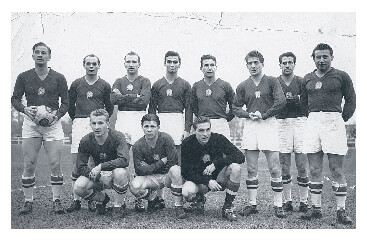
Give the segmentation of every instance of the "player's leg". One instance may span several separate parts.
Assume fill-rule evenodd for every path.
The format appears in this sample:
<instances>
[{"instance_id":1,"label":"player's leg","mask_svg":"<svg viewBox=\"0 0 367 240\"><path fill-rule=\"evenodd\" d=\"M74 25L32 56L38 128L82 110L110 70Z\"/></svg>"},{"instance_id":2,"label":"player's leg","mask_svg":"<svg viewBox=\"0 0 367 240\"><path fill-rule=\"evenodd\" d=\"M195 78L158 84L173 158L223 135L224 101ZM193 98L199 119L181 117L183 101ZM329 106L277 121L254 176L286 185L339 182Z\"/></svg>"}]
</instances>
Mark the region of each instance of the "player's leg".
<instances>
[{"instance_id":1,"label":"player's leg","mask_svg":"<svg viewBox=\"0 0 367 240\"><path fill-rule=\"evenodd\" d=\"M352 222L351 218L347 215L345 210L345 206L347 191L347 184L344 172L342 167L343 163L344 157L343 155L332 154L328 154L329 165L329 169L330 169L333 181L332 186L332 188L336 197L337 209L337 219L339 223L346 224L352 224Z\"/></svg>"},{"instance_id":2,"label":"player's leg","mask_svg":"<svg viewBox=\"0 0 367 240\"><path fill-rule=\"evenodd\" d=\"M323 157L324 153L321 151L314 153L308 153L307 156L309 164L310 178L309 189L310 187L310 200L312 207L312 209L306 213L307 214L301 216L302 219L309 220L315 218L320 218L322 217L321 208L321 197L323 185L322 177L323 165Z\"/></svg>"},{"instance_id":3,"label":"player's leg","mask_svg":"<svg viewBox=\"0 0 367 240\"><path fill-rule=\"evenodd\" d=\"M285 215L282 206L283 185L282 181L280 165L279 160L279 153L276 151L264 151L267 161L269 170L271 177L271 185L274 195L274 204L275 214L278 218L282 218L286 216Z\"/></svg>"},{"instance_id":4,"label":"player's leg","mask_svg":"<svg viewBox=\"0 0 367 240\"><path fill-rule=\"evenodd\" d=\"M248 175L246 180L246 184L248 192L248 196L249 200L248 201L249 205L244 208L240 213L240 215L245 216L258 213L257 208L256 210L257 204L257 200L258 178L258 163L259 151L257 150L247 150L246 148L245 152L247 168Z\"/></svg>"},{"instance_id":5,"label":"player's leg","mask_svg":"<svg viewBox=\"0 0 367 240\"><path fill-rule=\"evenodd\" d=\"M148 201L152 201L156 199L157 195L157 194L156 190L159 188L159 184L155 182L151 179L146 176L136 176L130 183L130 190L133 195L137 198L136 200L135 207L136 211L143 211L146 209L145 208L142 201L143 199L147 199Z\"/></svg>"},{"instance_id":6,"label":"player's leg","mask_svg":"<svg viewBox=\"0 0 367 240\"><path fill-rule=\"evenodd\" d=\"M33 192L35 184L35 172L37 161L39 151L42 144L42 138L24 138L22 144L23 155L24 159L23 168L22 181L22 185L25 201L24 205L19 214L27 214L32 211L33 199Z\"/></svg>"},{"instance_id":7,"label":"player's leg","mask_svg":"<svg viewBox=\"0 0 367 240\"><path fill-rule=\"evenodd\" d=\"M299 153L295 153L295 161L298 173L297 180L297 182L299 190L300 198L300 202L299 211L302 212L307 212L308 208L308 203L307 205L308 198L309 178L308 179L307 168L307 158L305 154Z\"/></svg>"},{"instance_id":8,"label":"player's leg","mask_svg":"<svg viewBox=\"0 0 367 240\"><path fill-rule=\"evenodd\" d=\"M165 186L170 188L171 192L174 197L174 204L176 213L176 217L180 218L184 218L186 217L185 213L183 209L183 200L182 191L183 181L181 173L181 167L177 165L173 165L169 170L166 176L165 181Z\"/></svg>"},{"instance_id":9,"label":"player's leg","mask_svg":"<svg viewBox=\"0 0 367 240\"><path fill-rule=\"evenodd\" d=\"M190 204L183 209L187 212L192 212L203 213L204 211L204 205L206 201L206 197L204 195L209 191L208 187L202 184L195 184L194 182L190 181L186 181L183 185L182 190L182 194L184 199Z\"/></svg>"},{"instance_id":10,"label":"player's leg","mask_svg":"<svg viewBox=\"0 0 367 240\"><path fill-rule=\"evenodd\" d=\"M284 201L283 208L286 211L293 211L292 200L291 190L292 184L292 177L290 173L291 163L291 153L283 153L279 152L279 159L281 167L283 190Z\"/></svg>"},{"instance_id":11,"label":"player's leg","mask_svg":"<svg viewBox=\"0 0 367 240\"><path fill-rule=\"evenodd\" d=\"M62 190L63 180L63 176L61 172L61 168L60 164L62 149L62 140L49 140L51 141L45 140L44 143L45 150L48 156L50 162L51 170L51 185L53 196L53 208L55 212L59 214L64 213L64 209L61 205L61 199L60 201Z\"/></svg>"},{"instance_id":12,"label":"player's leg","mask_svg":"<svg viewBox=\"0 0 367 240\"><path fill-rule=\"evenodd\" d=\"M236 163L233 163L228 166L222 169L218 175L217 178L217 182L221 185L223 190L226 190L226 195L224 204L222 208L222 217L223 217L231 221L233 221L237 220L237 216L234 214L233 209L233 202L238 193L240 186L241 169L241 165Z\"/></svg>"}]
</instances>

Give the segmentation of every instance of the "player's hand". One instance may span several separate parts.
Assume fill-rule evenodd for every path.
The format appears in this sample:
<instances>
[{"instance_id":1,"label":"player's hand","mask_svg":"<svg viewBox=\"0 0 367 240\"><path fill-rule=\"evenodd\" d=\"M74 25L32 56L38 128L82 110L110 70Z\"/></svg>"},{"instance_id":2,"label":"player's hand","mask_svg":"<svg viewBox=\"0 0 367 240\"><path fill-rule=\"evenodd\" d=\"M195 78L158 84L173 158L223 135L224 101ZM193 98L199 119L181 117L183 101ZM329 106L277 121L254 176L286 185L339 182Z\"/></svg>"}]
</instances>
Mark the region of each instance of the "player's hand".
<instances>
[{"instance_id":1,"label":"player's hand","mask_svg":"<svg viewBox=\"0 0 367 240\"><path fill-rule=\"evenodd\" d=\"M27 106L29 107L25 107L24 110L24 114L28 116L30 119L31 117L31 121L32 119L33 121L36 116L37 110L37 106Z\"/></svg>"},{"instance_id":2,"label":"player's hand","mask_svg":"<svg viewBox=\"0 0 367 240\"><path fill-rule=\"evenodd\" d=\"M203 174L206 175L210 175L214 172L215 168L215 165L213 163L211 164L204 169Z\"/></svg>"},{"instance_id":3,"label":"player's hand","mask_svg":"<svg viewBox=\"0 0 367 240\"><path fill-rule=\"evenodd\" d=\"M190 134L190 133L186 131L185 130L182 137L182 141L183 140L191 135Z\"/></svg>"},{"instance_id":4,"label":"player's hand","mask_svg":"<svg viewBox=\"0 0 367 240\"><path fill-rule=\"evenodd\" d=\"M217 181L212 179L212 180L209 181L208 187L209 187L211 191L218 191L222 190L222 188Z\"/></svg>"},{"instance_id":5,"label":"player's hand","mask_svg":"<svg viewBox=\"0 0 367 240\"><path fill-rule=\"evenodd\" d=\"M167 157L165 157L160 160L165 164L166 164L168 160Z\"/></svg>"},{"instance_id":6,"label":"player's hand","mask_svg":"<svg viewBox=\"0 0 367 240\"><path fill-rule=\"evenodd\" d=\"M250 112L249 115L250 119L254 121L260 120L259 119L258 115L253 112Z\"/></svg>"},{"instance_id":7,"label":"player's hand","mask_svg":"<svg viewBox=\"0 0 367 240\"><path fill-rule=\"evenodd\" d=\"M53 120L49 123L47 127L49 127L55 124L59 119L56 115L53 115Z\"/></svg>"},{"instance_id":8,"label":"player's hand","mask_svg":"<svg viewBox=\"0 0 367 240\"><path fill-rule=\"evenodd\" d=\"M112 90L112 92L117 94L121 94L121 91L120 93L119 89L116 88Z\"/></svg>"},{"instance_id":9,"label":"player's hand","mask_svg":"<svg viewBox=\"0 0 367 240\"><path fill-rule=\"evenodd\" d=\"M136 96L136 98L131 102L136 103L140 103L142 99L138 93Z\"/></svg>"},{"instance_id":10,"label":"player's hand","mask_svg":"<svg viewBox=\"0 0 367 240\"><path fill-rule=\"evenodd\" d=\"M98 165L92 169L91 170L90 174L89 175L91 179L95 181L96 180L98 175L100 174L101 170L101 164Z\"/></svg>"}]
</instances>

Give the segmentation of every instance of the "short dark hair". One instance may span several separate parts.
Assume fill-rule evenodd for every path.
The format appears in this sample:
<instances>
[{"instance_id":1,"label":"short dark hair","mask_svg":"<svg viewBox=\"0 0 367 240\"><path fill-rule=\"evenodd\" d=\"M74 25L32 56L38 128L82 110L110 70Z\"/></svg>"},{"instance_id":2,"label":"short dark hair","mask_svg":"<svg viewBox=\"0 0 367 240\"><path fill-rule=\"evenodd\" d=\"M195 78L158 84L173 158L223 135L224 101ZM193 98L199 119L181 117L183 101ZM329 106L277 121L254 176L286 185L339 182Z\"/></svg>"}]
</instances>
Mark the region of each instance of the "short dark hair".
<instances>
[{"instance_id":1,"label":"short dark hair","mask_svg":"<svg viewBox=\"0 0 367 240\"><path fill-rule=\"evenodd\" d=\"M211 127L211 124L210 119L204 116L198 116L193 122L193 127L195 131L197 129L197 125L203 123L209 123Z\"/></svg>"},{"instance_id":2,"label":"short dark hair","mask_svg":"<svg viewBox=\"0 0 367 240\"><path fill-rule=\"evenodd\" d=\"M129 56L133 55L136 55L138 58L138 63L140 63L140 56L135 52L132 51L127 54L126 55L124 58L125 62L126 60L126 56L131 55Z\"/></svg>"},{"instance_id":3,"label":"short dark hair","mask_svg":"<svg viewBox=\"0 0 367 240\"><path fill-rule=\"evenodd\" d=\"M259 59L260 63L264 63L264 58L262 54L258 51L256 50L252 50L254 51L250 51L245 57L246 64L248 60L248 59L253 57L257 57Z\"/></svg>"},{"instance_id":4,"label":"short dark hair","mask_svg":"<svg viewBox=\"0 0 367 240\"><path fill-rule=\"evenodd\" d=\"M143 127L143 123L146 121L155 121L157 124L157 126L160 126L160 121L159 117L155 114L147 114L143 116L141 120L141 124Z\"/></svg>"},{"instance_id":5,"label":"short dark hair","mask_svg":"<svg viewBox=\"0 0 367 240\"><path fill-rule=\"evenodd\" d=\"M279 56L279 61L280 65L282 62L282 58L285 57L291 57L293 58L293 62L296 63L296 56L291 52L287 52L282 54Z\"/></svg>"},{"instance_id":6,"label":"short dark hair","mask_svg":"<svg viewBox=\"0 0 367 240\"><path fill-rule=\"evenodd\" d=\"M180 64L181 64L181 59L179 53L174 51L169 51L165 54L164 63L166 62L166 58L170 56L177 56Z\"/></svg>"},{"instance_id":7,"label":"short dark hair","mask_svg":"<svg viewBox=\"0 0 367 240\"><path fill-rule=\"evenodd\" d=\"M216 58L215 56L208 54L204 55L201 57L201 67L203 67L203 61L208 59L212 59L215 63L216 64L217 63Z\"/></svg>"},{"instance_id":8,"label":"short dark hair","mask_svg":"<svg viewBox=\"0 0 367 240\"><path fill-rule=\"evenodd\" d=\"M48 47L45 43L41 42L36 43L32 48L33 53L34 52L36 47L41 46L43 46L47 48L50 55L51 55L51 51L50 47Z\"/></svg>"},{"instance_id":9,"label":"short dark hair","mask_svg":"<svg viewBox=\"0 0 367 240\"><path fill-rule=\"evenodd\" d=\"M327 44L323 43L319 43L314 49L311 56L312 56L313 60L315 57L315 51L318 50L329 50L332 57L333 55L333 49Z\"/></svg>"},{"instance_id":10,"label":"short dark hair","mask_svg":"<svg viewBox=\"0 0 367 240\"><path fill-rule=\"evenodd\" d=\"M107 122L109 122L109 118L110 118L109 114L106 110L101 108L102 109L98 109L94 110L90 113L90 117L95 116L103 116L101 115L105 116Z\"/></svg>"},{"instance_id":11,"label":"short dark hair","mask_svg":"<svg viewBox=\"0 0 367 240\"><path fill-rule=\"evenodd\" d=\"M98 65L100 65L100 60L97 56L93 54L90 54L86 56L83 58L83 67L85 64L85 59L88 57L96 57L98 61Z\"/></svg>"}]
</instances>

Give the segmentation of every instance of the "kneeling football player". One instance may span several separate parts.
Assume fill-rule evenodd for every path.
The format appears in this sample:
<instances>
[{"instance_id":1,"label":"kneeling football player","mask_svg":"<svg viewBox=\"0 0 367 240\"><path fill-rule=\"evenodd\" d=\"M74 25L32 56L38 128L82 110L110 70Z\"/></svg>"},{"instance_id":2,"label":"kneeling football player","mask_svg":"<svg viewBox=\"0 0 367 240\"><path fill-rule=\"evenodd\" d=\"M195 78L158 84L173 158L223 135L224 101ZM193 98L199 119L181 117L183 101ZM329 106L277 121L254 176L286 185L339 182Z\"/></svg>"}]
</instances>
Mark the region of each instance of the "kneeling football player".
<instances>
[{"instance_id":1,"label":"kneeling football player","mask_svg":"<svg viewBox=\"0 0 367 240\"><path fill-rule=\"evenodd\" d=\"M141 123L144 134L133 146L133 157L136 176L130 183L130 192L137 197L135 208L138 211L145 211L143 199L147 199L148 201L147 212L153 212L165 207L164 200L157 197L157 190L166 187L170 187L174 198L176 217L183 218L186 216L182 206L182 182L181 169L178 165L178 158L174 142L172 138L169 134L159 131L160 125L160 121L158 116L154 114L147 114L142 117Z\"/></svg>"},{"instance_id":2,"label":"kneeling football player","mask_svg":"<svg viewBox=\"0 0 367 240\"><path fill-rule=\"evenodd\" d=\"M124 196L128 189L129 185L129 174L127 170L129 163L129 157L128 148L124 134L115 130L109 129L109 115L107 111L103 109L98 109L91 112L90 117L90 123L93 131L82 138L79 145L77 160L77 171L80 176L76 181L74 185L74 190L77 195L87 200L95 201L98 215L102 215L106 213L106 205L111 200L107 194L101 191L111 188L117 192L113 208L114 215L124 215L126 207ZM95 167L91 169L87 166L90 155L93 159Z\"/></svg>"},{"instance_id":3,"label":"kneeling football player","mask_svg":"<svg viewBox=\"0 0 367 240\"><path fill-rule=\"evenodd\" d=\"M222 217L233 222L238 219L233 211L233 202L236 196L240 186L241 166L240 164L245 162L245 157L239 149L235 146L223 135L216 133L211 133L211 126L210 119L206 117L200 116L195 119L193 124L194 134L185 139L182 144L181 156L182 176L186 181L182 189L183 196L190 204L185 209L186 213L194 211L203 212L206 199L204 195L209 191L219 191L226 190L226 195L224 204L222 208Z\"/></svg>"}]
</instances>

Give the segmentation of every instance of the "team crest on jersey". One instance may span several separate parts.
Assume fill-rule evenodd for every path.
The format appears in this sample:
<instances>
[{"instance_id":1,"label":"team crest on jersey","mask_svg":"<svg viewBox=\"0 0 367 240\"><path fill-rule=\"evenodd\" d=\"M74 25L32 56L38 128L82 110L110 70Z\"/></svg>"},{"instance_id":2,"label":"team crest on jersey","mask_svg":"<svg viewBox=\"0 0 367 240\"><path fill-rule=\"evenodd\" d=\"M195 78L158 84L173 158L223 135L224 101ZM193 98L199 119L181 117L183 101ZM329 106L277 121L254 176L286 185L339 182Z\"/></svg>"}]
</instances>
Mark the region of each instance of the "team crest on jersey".
<instances>
[{"instance_id":1,"label":"team crest on jersey","mask_svg":"<svg viewBox=\"0 0 367 240\"><path fill-rule=\"evenodd\" d=\"M127 89L128 91L132 91L133 90L133 86L134 85L131 84L127 85Z\"/></svg>"},{"instance_id":2,"label":"team crest on jersey","mask_svg":"<svg viewBox=\"0 0 367 240\"><path fill-rule=\"evenodd\" d=\"M172 96L172 89L167 89L166 92L167 96Z\"/></svg>"},{"instance_id":3,"label":"team crest on jersey","mask_svg":"<svg viewBox=\"0 0 367 240\"><path fill-rule=\"evenodd\" d=\"M206 96L209 96L207 97L211 96L212 92L211 89L207 89L206 92Z\"/></svg>"},{"instance_id":4,"label":"team crest on jersey","mask_svg":"<svg viewBox=\"0 0 367 240\"><path fill-rule=\"evenodd\" d=\"M261 92L260 91L256 91L255 94L255 98L260 98L261 96Z\"/></svg>"},{"instance_id":5,"label":"team crest on jersey","mask_svg":"<svg viewBox=\"0 0 367 240\"><path fill-rule=\"evenodd\" d=\"M315 88L316 89L321 89L322 85L322 82L318 81L317 83L316 81Z\"/></svg>"},{"instance_id":6,"label":"team crest on jersey","mask_svg":"<svg viewBox=\"0 0 367 240\"><path fill-rule=\"evenodd\" d=\"M210 161L210 155L209 154L205 154L202 158L203 162L206 163Z\"/></svg>"},{"instance_id":7,"label":"team crest on jersey","mask_svg":"<svg viewBox=\"0 0 367 240\"><path fill-rule=\"evenodd\" d=\"M159 161L160 159L160 158L158 154L154 154L153 157L153 158L155 161Z\"/></svg>"},{"instance_id":8,"label":"team crest on jersey","mask_svg":"<svg viewBox=\"0 0 367 240\"><path fill-rule=\"evenodd\" d=\"M38 95L44 95L45 93L45 89L42 87L41 86L38 90Z\"/></svg>"},{"instance_id":9,"label":"team crest on jersey","mask_svg":"<svg viewBox=\"0 0 367 240\"><path fill-rule=\"evenodd\" d=\"M107 154L105 153L101 153L100 152L99 157L102 161L103 158L103 160L107 159Z\"/></svg>"},{"instance_id":10,"label":"team crest on jersey","mask_svg":"<svg viewBox=\"0 0 367 240\"><path fill-rule=\"evenodd\" d=\"M292 98L293 96L294 95L290 92L287 92L286 94L286 98Z\"/></svg>"},{"instance_id":11,"label":"team crest on jersey","mask_svg":"<svg viewBox=\"0 0 367 240\"><path fill-rule=\"evenodd\" d=\"M89 91L87 93L87 98L92 98L93 96L93 92Z\"/></svg>"}]
</instances>

